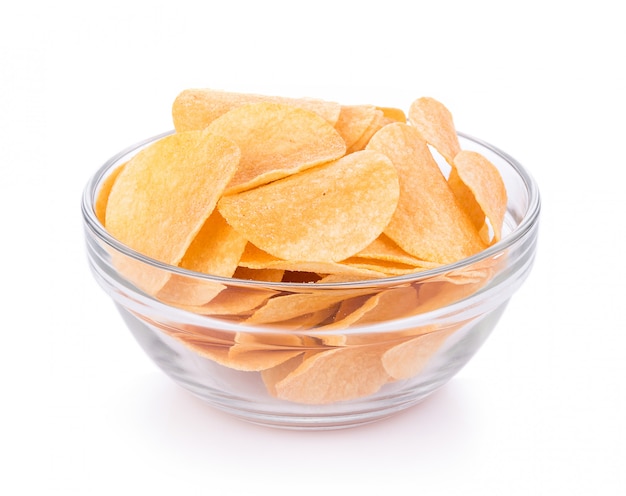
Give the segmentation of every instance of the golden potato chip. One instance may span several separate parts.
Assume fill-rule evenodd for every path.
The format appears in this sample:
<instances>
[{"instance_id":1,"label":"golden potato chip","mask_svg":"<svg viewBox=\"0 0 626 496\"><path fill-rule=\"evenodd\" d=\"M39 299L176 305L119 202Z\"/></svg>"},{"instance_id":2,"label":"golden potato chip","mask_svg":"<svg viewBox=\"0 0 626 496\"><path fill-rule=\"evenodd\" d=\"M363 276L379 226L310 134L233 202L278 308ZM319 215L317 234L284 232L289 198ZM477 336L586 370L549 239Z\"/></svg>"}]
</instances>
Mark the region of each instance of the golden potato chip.
<instances>
[{"instance_id":1,"label":"golden potato chip","mask_svg":"<svg viewBox=\"0 0 626 496\"><path fill-rule=\"evenodd\" d=\"M426 143L412 126L395 122L384 127L373 137L368 145L367 150L376 150L388 156L398 170L401 191L398 206L384 233L405 251L420 259L443 264L457 261L472 255L486 248L476 229L467 215L459 206L439 167L433 158Z\"/></svg>"},{"instance_id":2,"label":"golden potato chip","mask_svg":"<svg viewBox=\"0 0 626 496\"><path fill-rule=\"evenodd\" d=\"M372 105L343 105L337 122L335 127L344 140L348 150L357 142L369 127L376 116L382 112Z\"/></svg>"},{"instance_id":3,"label":"golden potato chip","mask_svg":"<svg viewBox=\"0 0 626 496\"><path fill-rule=\"evenodd\" d=\"M369 344L391 344L415 335L415 329L394 331L382 330L378 332L373 332L369 329L362 333L352 332L343 336L333 335L326 335L330 331L350 328L353 330L359 326L364 326L404 318L418 313L419 300L417 289L410 285L405 286L391 287L376 294L361 298L347 301L336 314L335 321L316 329L313 335L321 340L323 344L335 346L349 346Z\"/></svg>"},{"instance_id":4,"label":"golden potato chip","mask_svg":"<svg viewBox=\"0 0 626 496\"><path fill-rule=\"evenodd\" d=\"M372 271L368 271L362 274L356 275L352 272L348 273L337 273L325 274L316 282L319 284L333 284L351 282L362 281L372 279L370 272Z\"/></svg>"},{"instance_id":5,"label":"golden potato chip","mask_svg":"<svg viewBox=\"0 0 626 496\"><path fill-rule=\"evenodd\" d=\"M186 329L178 328L172 328L167 326L159 325L160 329L168 335L177 339L180 341L185 342L195 343L199 345L205 345L213 347L218 347L226 350L234 344L234 333L219 332L212 329L208 329L196 327L190 327Z\"/></svg>"},{"instance_id":6,"label":"golden potato chip","mask_svg":"<svg viewBox=\"0 0 626 496\"><path fill-rule=\"evenodd\" d=\"M437 280L426 282L421 284L418 290L418 298L419 304L417 309L419 314L439 309L473 295L477 291L484 286L487 280L476 280L464 282L457 282Z\"/></svg>"},{"instance_id":7,"label":"golden potato chip","mask_svg":"<svg viewBox=\"0 0 626 496\"><path fill-rule=\"evenodd\" d=\"M376 109L375 114L369 125L357 140L348 148L347 152L351 153L365 149L369 141L374 134L385 125L392 121L386 118L381 110Z\"/></svg>"},{"instance_id":8,"label":"golden potato chip","mask_svg":"<svg viewBox=\"0 0 626 496\"><path fill-rule=\"evenodd\" d=\"M279 322L276 324L282 329L289 329L295 331L311 330L322 325L331 318L336 313L338 305L333 305L302 315L300 315L292 319ZM309 338L313 338L313 336L308 336Z\"/></svg>"},{"instance_id":9,"label":"golden potato chip","mask_svg":"<svg viewBox=\"0 0 626 496\"><path fill-rule=\"evenodd\" d=\"M427 97L423 97L414 101L409 110L409 121L414 126L425 141L436 149L446 160L451 166L455 156L461 149L451 113L442 103L433 98Z\"/></svg>"},{"instance_id":10,"label":"golden potato chip","mask_svg":"<svg viewBox=\"0 0 626 496\"><path fill-rule=\"evenodd\" d=\"M395 380L407 379L415 376L422 371L434 354L439 350L446 340L458 328L454 327L449 329L438 330L421 335L392 347L383 353L381 360L385 371Z\"/></svg>"},{"instance_id":11,"label":"golden potato chip","mask_svg":"<svg viewBox=\"0 0 626 496\"><path fill-rule=\"evenodd\" d=\"M368 290L338 291L321 292L318 287L315 291L290 294L275 297L268 300L266 304L256 310L246 322L246 324L252 324L256 325L274 323L292 319L296 317L306 315L329 307L341 302L345 299L360 294Z\"/></svg>"},{"instance_id":12,"label":"golden potato chip","mask_svg":"<svg viewBox=\"0 0 626 496\"><path fill-rule=\"evenodd\" d=\"M232 346L235 342L236 333L233 331L213 328L207 325L200 325L185 323L172 322L168 324L160 321L159 326L166 334L196 341L224 347Z\"/></svg>"},{"instance_id":13,"label":"golden potato chip","mask_svg":"<svg viewBox=\"0 0 626 496\"><path fill-rule=\"evenodd\" d=\"M191 350L196 353L201 357L208 359L220 365L231 368L231 362L228 357L229 351L229 347L213 344L199 340L197 340L192 337L182 336L175 336L175 338Z\"/></svg>"},{"instance_id":14,"label":"golden potato chip","mask_svg":"<svg viewBox=\"0 0 626 496\"><path fill-rule=\"evenodd\" d=\"M188 277L178 274L172 274L162 287L156 294L157 298L161 301L182 308L195 311L199 311L201 306L209 302L224 290L226 286L217 282Z\"/></svg>"},{"instance_id":15,"label":"golden potato chip","mask_svg":"<svg viewBox=\"0 0 626 496\"><path fill-rule=\"evenodd\" d=\"M106 209L110 192L119 174L124 168L125 164L123 164L116 168L102 181L94 206L94 211L98 219L103 226L105 225Z\"/></svg>"},{"instance_id":16,"label":"golden potato chip","mask_svg":"<svg viewBox=\"0 0 626 496\"><path fill-rule=\"evenodd\" d=\"M273 256L255 246L249 242L239 262L240 267L259 270L265 270L278 269L292 272L296 271L305 272L311 274L317 274L334 275L339 277L343 277L344 281L376 278L380 277L380 273L375 271L353 267L342 263L289 260L284 260Z\"/></svg>"},{"instance_id":17,"label":"golden potato chip","mask_svg":"<svg viewBox=\"0 0 626 496\"><path fill-rule=\"evenodd\" d=\"M478 230L484 243L490 244L490 232L485 233L486 218L482 208L477 202L473 193L465 183L460 178L455 167L452 167L448 177L448 183L456 198L459 204L467 214L477 230Z\"/></svg>"},{"instance_id":18,"label":"golden potato chip","mask_svg":"<svg viewBox=\"0 0 626 496\"><path fill-rule=\"evenodd\" d=\"M258 347L239 344L234 344L230 349L227 357L222 357L222 364L236 370L247 371L260 371L271 368L301 354L302 350L286 349L288 350L278 349L259 349Z\"/></svg>"},{"instance_id":19,"label":"golden potato chip","mask_svg":"<svg viewBox=\"0 0 626 496\"><path fill-rule=\"evenodd\" d=\"M231 92L208 89L188 89L181 92L176 98L172 107L172 115L175 128L177 132L204 129L215 119L235 108L247 104L265 102L277 103L301 108L316 113L333 126L337 122L340 112L340 104L319 99L305 98L295 98Z\"/></svg>"},{"instance_id":20,"label":"golden potato chip","mask_svg":"<svg viewBox=\"0 0 626 496\"><path fill-rule=\"evenodd\" d=\"M400 248L396 243L383 233L369 245L351 258L358 259L370 259L395 263L422 269L431 269L439 267L441 264L433 262L422 260L409 254Z\"/></svg>"},{"instance_id":21,"label":"golden potato chip","mask_svg":"<svg viewBox=\"0 0 626 496\"><path fill-rule=\"evenodd\" d=\"M213 121L206 129L209 132L223 136L235 142L241 150L241 160L236 172L226 189L225 194L232 194L262 185L343 156L346 150L345 143L335 128L315 113L295 107L273 103L257 103L237 107Z\"/></svg>"},{"instance_id":22,"label":"golden potato chip","mask_svg":"<svg viewBox=\"0 0 626 496\"><path fill-rule=\"evenodd\" d=\"M350 257L341 262L341 264L361 270L366 270L378 273L378 277L390 277L415 273L423 269L412 265L408 265L396 262L368 258Z\"/></svg>"},{"instance_id":23,"label":"golden potato chip","mask_svg":"<svg viewBox=\"0 0 626 496\"><path fill-rule=\"evenodd\" d=\"M382 365L381 358L384 348L377 346L352 346L354 347L337 348L316 353L306 357L295 369L288 373L283 378L272 383L268 389L279 399L307 404L324 404L355 399L376 393L389 380L389 375ZM284 372L276 375L281 376Z\"/></svg>"},{"instance_id":24,"label":"golden potato chip","mask_svg":"<svg viewBox=\"0 0 626 496\"><path fill-rule=\"evenodd\" d=\"M362 325L390 321L406 317L414 314L418 304L418 294L414 287L409 285L389 288L384 290L372 297L376 304L366 312L364 312L359 319L355 321L355 325Z\"/></svg>"},{"instance_id":25,"label":"golden potato chip","mask_svg":"<svg viewBox=\"0 0 626 496\"><path fill-rule=\"evenodd\" d=\"M247 241L225 221L216 209L212 213L201 228L187 250L180 263L180 267L194 271L224 277L232 277L238 266L240 258L244 251Z\"/></svg>"},{"instance_id":26,"label":"golden potato chip","mask_svg":"<svg viewBox=\"0 0 626 496\"><path fill-rule=\"evenodd\" d=\"M201 356L209 359L223 366L236 370L251 372L273 367L303 352L302 350L273 348L261 349L257 346L252 346L226 340L215 339L195 333L171 332L166 332L172 337L181 342Z\"/></svg>"},{"instance_id":27,"label":"golden potato chip","mask_svg":"<svg viewBox=\"0 0 626 496\"><path fill-rule=\"evenodd\" d=\"M333 321L323 326L318 327L315 331L321 331L325 333L328 331L345 329L354 324L366 313L375 307L377 303L376 295L373 296L368 293L363 295L347 299L342 301L334 317ZM325 344L331 344L335 346L346 344L347 340L344 335L338 341L337 337L333 337L332 341L324 334L315 334L314 336L322 339Z\"/></svg>"},{"instance_id":28,"label":"golden potato chip","mask_svg":"<svg viewBox=\"0 0 626 496\"><path fill-rule=\"evenodd\" d=\"M257 247L278 258L289 260L336 262L353 255L371 243L384 229L396 208L399 195L398 175L393 165L385 155L372 151L363 151L348 155L330 163L235 195L224 196L218 203L218 209L226 221Z\"/></svg>"},{"instance_id":29,"label":"golden potato chip","mask_svg":"<svg viewBox=\"0 0 626 496\"><path fill-rule=\"evenodd\" d=\"M476 212L473 203L463 193L464 189L459 187L460 182L473 193L473 199L480 208L484 216L488 219L493 232L493 240L498 241L501 237L502 227L507 206L507 194L505 185L497 168L486 158L478 152L464 150L458 153L454 158L452 173L455 179L448 180L455 194L460 188L460 198L465 198L465 201L461 200L463 205L468 205L467 210ZM482 229L484 223L474 217L474 221L478 229ZM488 233L485 237L489 242Z\"/></svg>"},{"instance_id":30,"label":"golden potato chip","mask_svg":"<svg viewBox=\"0 0 626 496\"><path fill-rule=\"evenodd\" d=\"M106 210L106 229L116 238L143 255L171 265L178 265L191 242L215 207L217 200L235 172L241 156L238 147L227 139L201 131L190 132L170 135L145 148L129 160L111 188ZM143 286L146 291L155 292L164 285L168 277L164 270L162 277L155 277L153 273ZM142 274L135 274L136 278L141 280Z\"/></svg>"},{"instance_id":31,"label":"golden potato chip","mask_svg":"<svg viewBox=\"0 0 626 496\"><path fill-rule=\"evenodd\" d=\"M377 106L376 108L382 112L385 118L390 119L388 120L399 122L406 123L407 121L406 115L404 111L398 108L393 107L389 107Z\"/></svg>"},{"instance_id":32,"label":"golden potato chip","mask_svg":"<svg viewBox=\"0 0 626 496\"><path fill-rule=\"evenodd\" d=\"M209 300L207 300L202 304L194 307L190 306L186 309L202 315L228 316L229 318L240 317L238 320L242 320L250 316L254 310L262 305L278 292L265 288L247 288L230 285Z\"/></svg>"},{"instance_id":33,"label":"golden potato chip","mask_svg":"<svg viewBox=\"0 0 626 496\"><path fill-rule=\"evenodd\" d=\"M286 377L298 367L303 361L305 357L314 354L315 352L304 352L283 362L271 368L267 369L261 371L261 376L268 392L273 396L277 396L275 385Z\"/></svg>"}]
</instances>

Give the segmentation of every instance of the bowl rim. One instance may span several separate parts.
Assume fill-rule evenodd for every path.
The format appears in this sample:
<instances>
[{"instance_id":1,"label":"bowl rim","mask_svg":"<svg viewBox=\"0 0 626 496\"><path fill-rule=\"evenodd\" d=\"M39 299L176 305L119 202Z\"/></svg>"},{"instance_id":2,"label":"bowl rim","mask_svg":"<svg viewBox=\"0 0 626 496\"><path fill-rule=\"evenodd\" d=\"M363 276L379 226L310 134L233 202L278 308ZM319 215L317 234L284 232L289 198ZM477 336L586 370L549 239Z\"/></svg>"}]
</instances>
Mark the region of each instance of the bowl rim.
<instances>
[{"instance_id":1,"label":"bowl rim","mask_svg":"<svg viewBox=\"0 0 626 496\"><path fill-rule=\"evenodd\" d=\"M457 131L458 136L485 148L505 161L511 166L523 181L528 195L528 207L520 223L509 233L499 241L485 249L471 256L449 264L408 274L361 280L327 283L321 283L293 282L272 282L219 276L193 271L168 264L139 253L118 240L109 233L96 216L94 207L98 189L102 180L116 163L129 154L138 152L143 148L175 132L170 130L145 139L127 147L111 157L90 177L83 190L81 208L84 226L110 247L128 257L156 268L187 277L235 286L265 288L273 288L284 291L315 288L324 289L378 288L386 286L417 282L460 270L505 251L527 235L537 223L541 208L541 200L538 185L533 177L518 160L494 145L461 131Z\"/></svg>"}]
</instances>

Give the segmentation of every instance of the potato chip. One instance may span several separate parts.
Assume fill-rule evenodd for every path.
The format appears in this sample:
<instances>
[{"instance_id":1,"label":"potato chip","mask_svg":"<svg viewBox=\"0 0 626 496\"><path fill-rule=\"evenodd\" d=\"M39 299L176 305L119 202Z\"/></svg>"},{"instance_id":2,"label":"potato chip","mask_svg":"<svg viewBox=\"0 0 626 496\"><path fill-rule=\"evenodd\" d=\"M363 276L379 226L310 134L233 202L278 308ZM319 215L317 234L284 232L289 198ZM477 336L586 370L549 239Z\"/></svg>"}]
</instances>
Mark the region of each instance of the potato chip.
<instances>
[{"instance_id":1,"label":"potato chip","mask_svg":"<svg viewBox=\"0 0 626 496\"><path fill-rule=\"evenodd\" d=\"M267 102L283 104L305 109L319 115L332 125L337 122L340 112L340 104L319 99L305 98L293 98L231 92L208 89L188 89L181 92L176 98L172 107L172 115L175 128L177 132L193 130L201 130L207 127L212 121L236 107L252 103Z\"/></svg>"},{"instance_id":2,"label":"potato chip","mask_svg":"<svg viewBox=\"0 0 626 496\"><path fill-rule=\"evenodd\" d=\"M214 210L202 227L188 248L180 263L180 267L190 270L223 277L232 277L238 266L240 258L244 251L247 241L225 221L218 211Z\"/></svg>"},{"instance_id":3,"label":"potato chip","mask_svg":"<svg viewBox=\"0 0 626 496\"><path fill-rule=\"evenodd\" d=\"M371 243L384 229L396 208L399 195L398 177L394 166L385 155L372 151L363 151L348 155L330 163L235 195L224 196L218 203L218 209L226 221L257 247L278 258L289 260L336 262L353 255Z\"/></svg>"},{"instance_id":4,"label":"potato chip","mask_svg":"<svg viewBox=\"0 0 626 496\"><path fill-rule=\"evenodd\" d=\"M315 352L304 352L285 361L271 368L261 371L261 376L267 390L272 396L277 397L276 384L285 378L300 365L301 365L305 357L314 354Z\"/></svg>"},{"instance_id":5,"label":"potato chip","mask_svg":"<svg viewBox=\"0 0 626 496\"><path fill-rule=\"evenodd\" d=\"M472 255L485 248L476 229L467 215L459 206L440 169L431 154L427 144L413 127L399 122L384 127L373 137L368 146L368 150L377 150L389 157L399 172L401 193L398 206L384 233L405 251L420 259L443 264L457 261Z\"/></svg>"},{"instance_id":6,"label":"potato chip","mask_svg":"<svg viewBox=\"0 0 626 496\"><path fill-rule=\"evenodd\" d=\"M207 358L223 366L236 370L250 372L259 371L276 366L289 359L302 353L300 349L282 349L277 347L262 349L258 346L242 344L230 341L215 339L192 333L170 332L165 331L171 336L184 344L202 357Z\"/></svg>"},{"instance_id":7,"label":"potato chip","mask_svg":"<svg viewBox=\"0 0 626 496\"><path fill-rule=\"evenodd\" d=\"M272 298L264 305L255 311L250 318L246 320L246 324L252 324L256 325L274 323L291 319L300 316L309 314L329 307L341 302L351 296L356 296L368 290L354 290L351 292L348 290L338 292L334 291L322 292L317 288L315 291L289 294Z\"/></svg>"},{"instance_id":8,"label":"potato chip","mask_svg":"<svg viewBox=\"0 0 626 496\"><path fill-rule=\"evenodd\" d=\"M384 277L390 277L415 273L424 269L417 267L396 262L368 258L350 257L342 262L340 262L344 265L362 270L371 271L377 273L379 278Z\"/></svg>"},{"instance_id":9,"label":"potato chip","mask_svg":"<svg viewBox=\"0 0 626 496\"><path fill-rule=\"evenodd\" d=\"M313 335L319 338L326 344L331 344L334 346L346 345L348 339L343 335L339 340L336 335L331 338L325 333L332 331L346 329L357 322L365 314L377 305L377 295L372 295L368 293L358 297L347 299L342 301L334 316L333 321L323 326L318 327Z\"/></svg>"},{"instance_id":10,"label":"potato chip","mask_svg":"<svg viewBox=\"0 0 626 496\"><path fill-rule=\"evenodd\" d=\"M217 282L188 277L178 274L172 274L162 287L156 294L159 300L172 305L194 311L199 311L201 306L209 302L224 290L226 286Z\"/></svg>"},{"instance_id":11,"label":"potato chip","mask_svg":"<svg viewBox=\"0 0 626 496\"><path fill-rule=\"evenodd\" d=\"M338 305L333 305L302 315L300 315L292 319L278 322L277 325L282 329L288 329L294 331L306 331L317 328L329 320L337 311ZM314 336L307 336L310 338L314 338ZM320 342L321 345L325 345L325 343Z\"/></svg>"},{"instance_id":12,"label":"potato chip","mask_svg":"<svg viewBox=\"0 0 626 496\"><path fill-rule=\"evenodd\" d=\"M423 97L414 101L409 110L409 121L414 126L425 141L436 149L446 160L451 166L456 155L461 149L451 113L442 103L433 98L427 97Z\"/></svg>"},{"instance_id":13,"label":"potato chip","mask_svg":"<svg viewBox=\"0 0 626 496\"><path fill-rule=\"evenodd\" d=\"M191 242L215 207L217 200L235 172L241 156L238 147L227 139L201 131L169 135L147 147L130 159L113 185L108 200L106 212L106 229L117 239L146 256L171 265L178 265ZM165 271L162 278L146 280L147 292L156 292L168 280Z\"/></svg>"},{"instance_id":14,"label":"potato chip","mask_svg":"<svg viewBox=\"0 0 626 496\"><path fill-rule=\"evenodd\" d=\"M222 359L222 364L236 370L247 371L260 371L269 369L301 354L302 350L286 349L288 350L278 349L260 349L255 346L251 346L236 344L229 349L228 357Z\"/></svg>"},{"instance_id":15,"label":"potato chip","mask_svg":"<svg viewBox=\"0 0 626 496\"><path fill-rule=\"evenodd\" d=\"M466 184L462 181L457 172L455 167L452 167L448 177L448 183L455 196L459 204L467 214L475 227L479 232L484 243L489 245L491 236L489 232L485 233L486 218L482 208L477 202L475 196Z\"/></svg>"},{"instance_id":16,"label":"potato chip","mask_svg":"<svg viewBox=\"0 0 626 496\"><path fill-rule=\"evenodd\" d=\"M240 320L247 318L254 310L262 305L278 292L265 288L247 288L230 285L209 300L199 306L187 308L191 311L203 315L227 316L231 318L240 317Z\"/></svg>"},{"instance_id":17,"label":"potato chip","mask_svg":"<svg viewBox=\"0 0 626 496\"><path fill-rule=\"evenodd\" d=\"M381 110L376 109L375 114L369 125L361 135L356 142L355 142L348 148L347 152L351 153L365 149L371 138L375 133L385 125L392 121L386 118Z\"/></svg>"},{"instance_id":18,"label":"potato chip","mask_svg":"<svg viewBox=\"0 0 626 496\"><path fill-rule=\"evenodd\" d=\"M487 218L494 233L493 242L500 240L504 218L507 206L507 194L505 185L497 168L486 158L478 152L464 150L458 153L454 158L452 173L456 179L449 181L453 191L457 193L458 183L462 183L473 194L474 200L482 210L483 216ZM468 211L474 211L473 203L467 198L462 204L469 204ZM479 219L473 219L479 230L483 227ZM459 197L463 198L462 187Z\"/></svg>"},{"instance_id":19,"label":"potato chip","mask_svg":"<svg viewBox=\"0 0 626 496\"><path fill-rule=\"evenodd\" d=\"M395 380L407 379L415 376L422 371L429 361L445 342L450 335L458 329L456 328L433 331L403 342L385 351L381 358L382 364L386 372Z\"/></svg>"},{"instance_id":20,"label":"potato chip","mask_svg":"<svg viewBox=\"0 0 626 496\"><path fill-rule=\"evenodd\" d=\"M106 222L106 211L109 195L114 183L116 180L119 174L123 169L125 164L123 164L116 168L102 181L94 206L94 213L103 226Z\"/></svg>"},{"instance_id":21,"label":"potato chip","mask_svg":"<svg viewBox=\"0 0 626 496\"><path fill-rule=\"evenodd\" d=\"M375 117L382 112L372 105L343 105L341 109L340 115L335 127L344 140L348 150L356 143L370 126Z\"/></svg>"},{"instance_id":22,"label":"potato chip","mask_svg":"<svg viewBox=\"0 0 626 496\"><path fill-rule=\"evenodd\" d=\"M497 270L498 265L506 263L505 257L486 259L459 270L447 272L418 283L419 313L423 313L444 307L461 300L474 294L487 284Z\"/></svg>"},{"instance_id":23,"label":"potato chip","mask_svg":"<svg viewBox=\"0 0 626 496\"><path fill-rule=\"evenodd\" d=\"M383 233L369 245L354 256L353 259L370 259L395 263L421 269L431 269L439 267L441 264L435 262L431 262L420 259L409 254L400 248L396 243Z\"/></svg>"},{"instance_id":24,"label":"potato chip","mask_svg":"<svg viewBox=\"0 0 626 496\"><path fill-rule=\"evenodd\" d=\"M405 112L401 109L393 107L376 106L376 108L382 112L385 118L389 119L391 121L406 123L407 121Z\"/></svg>"},{"instance_id":25,"label":"potato chip","mask_svg":"<svg viewBox=\"0 0 626 496\"><path fill-rule=\"evenodd\" d=\"M382 365L381 358L384 349L379 346L353 346L355 347L337 348L326 351L318 352L307 357L293 370L280 379L271 384L268 389L275 394L276 398L300 403L318 405L361 398L375 393L389 380L389 375ZM278 376L285 375L283 370ZM292 365L297 363L297 359Z\"/></svg>"},{"instance_id":26,"label":"potato chip","mask_svg":"<svg viewBox=\"0 0 626 496\"><path fill-rule=\"evenodd\" d=\"M265 270L278 269L292 272L296 271L305 272L311 274L317 274L334 275L343 278L344 281L351 280L368 279L380 277L380 273L375 271L353 267L342 263L334 262L325 262L286 260L275 257L261 250L249 242L239 262L241 268L242 267L259 270ZM304 282L301 277L300 282ZM313 279L312 275L309 280Z\"/></svg>"},{"instance_id":27,"label":"potato chip","mask_svg":"<svg viewBox=\"0 0 626 496\"><path fill-rule=\"evenodd\" d=\"M377 323L403 318L415 314L418 302L418 294L414 287L407 285L389 288L384 290L372 297L376 304L355 321L355 325L361 325Z\"/></svg>"},{"instance_id":28,"label":"potato chip","mask_svg":"<svg viewBox=\"0 0 626 496\"><path fill-rule=\"evenodd\" d=\"M225 194L231 194L262 185L318 165L341 157L346 151L345 143L335 128L315 113L295 107L273 103L256 103L235 108L215 120L207 127L207 131L227 138L237 143L241 151L241 160L237 170L226 189Z\"/></svg>"}]
</instances>

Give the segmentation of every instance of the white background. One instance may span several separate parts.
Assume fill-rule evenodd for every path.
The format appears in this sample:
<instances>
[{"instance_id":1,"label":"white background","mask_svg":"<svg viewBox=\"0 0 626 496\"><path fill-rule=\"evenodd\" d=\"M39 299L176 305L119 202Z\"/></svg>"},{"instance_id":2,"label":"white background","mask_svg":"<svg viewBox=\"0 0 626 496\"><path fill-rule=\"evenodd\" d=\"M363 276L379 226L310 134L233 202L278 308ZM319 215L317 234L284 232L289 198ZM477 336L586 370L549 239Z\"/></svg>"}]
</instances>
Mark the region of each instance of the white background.
<instances>
[{"instance_id":1,"label":"white background","mask_svg":"<svg viewBox=\"0 0 626 496\"><path fill-rule=\"evenodd\" d=\"M0 11L0 195L3 314L0 367L0 494L145 494L307 494L626 495L626 323L624 317L624 118L626 114L625 33L618 1L578 1L368 2L236 2L76 2L11 2ZM173 384L144 355L87 269L82 236L79 198L89 176L108 158L128 145L171 128L170 105L179 90L197 86L407 107L414 98L426 95L440 99L452 110L458 129L496 144L522 162L540 183L543 205L539 249L534 272L512 301L493 336L454 380L420 405L386 421L355 429L318 433L281 431L251 425L217 412Z\"/></svg>"}]
</instances>

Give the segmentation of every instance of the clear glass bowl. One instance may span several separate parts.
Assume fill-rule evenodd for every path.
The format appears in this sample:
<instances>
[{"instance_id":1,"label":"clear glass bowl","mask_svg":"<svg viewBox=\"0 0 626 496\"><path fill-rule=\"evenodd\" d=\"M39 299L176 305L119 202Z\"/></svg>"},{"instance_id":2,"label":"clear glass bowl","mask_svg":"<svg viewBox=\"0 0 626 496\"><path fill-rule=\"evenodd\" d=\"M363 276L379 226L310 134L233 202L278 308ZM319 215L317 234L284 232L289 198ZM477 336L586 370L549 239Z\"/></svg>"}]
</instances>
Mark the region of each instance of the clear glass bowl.
<instances>
[{"instance_id":1,"label":"clear glass bowl","mask_svg":"<svg viewBox=\"0 0 626 496\"><path fill-rule=\"evenodd\" d=\"M459 132L462 149L481 152L500 170L509 195L502 240L479 254L460 262L410 275L349 283L325 284L263 282L215 277L168 266L135 252L109 235L94 212L98 191L109 174L144 147L170 133L165 133L133 146L110 159L93 176L83 192L82 207L88 261L97 282L112 299L127 326L149 357L174 381L213 406L250 422L291 429L328 429L348 427L379 420L414 405L450 380L472 357L493 330L510 299L529 274L535 256L540 208L539 192L535 181L515 159L491 145ZM201 287L219 294L219 304L189 309L177 304L175 294L152 296L117 268L131 264L137 270L177 279L177 288ZM312 308L310 301L319 300L328 313L325 320L314 312L298 315L298 305L286 305L285 319L278 323L251 322L245 309L233 314L232 307L288 297L306 299L305 309ZM373 308L358 318L345 314L345 308ZM220 313L220 304L231 309L230 313Z\"/></svg>"}]
</instances>

